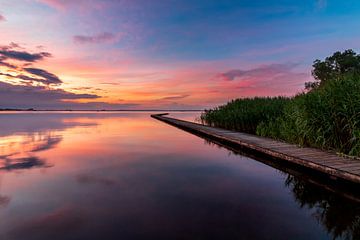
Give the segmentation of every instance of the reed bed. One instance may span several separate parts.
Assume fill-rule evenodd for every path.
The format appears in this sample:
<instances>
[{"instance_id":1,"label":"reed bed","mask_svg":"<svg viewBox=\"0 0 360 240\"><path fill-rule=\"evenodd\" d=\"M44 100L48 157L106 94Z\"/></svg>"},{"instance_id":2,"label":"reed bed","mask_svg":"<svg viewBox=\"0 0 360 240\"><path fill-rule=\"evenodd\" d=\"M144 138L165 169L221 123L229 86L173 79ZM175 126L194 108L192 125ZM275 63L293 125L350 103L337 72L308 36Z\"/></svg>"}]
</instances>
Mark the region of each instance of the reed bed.
<instances>
[{"instance_id":1,"label":"reed bed","mask_svg":"<svg viewBox=\"0 0 360 240\"><path fill-rule=\"evenodd\" d=\"M351 74L334 79L322 87L318 89L305 93L300 94L292 98L279 97L269 98L256 98L236 99L224 105L210 110L206 110L201 116L201 121L206 124L213 126L255 134L301 145L333 150L349 155L356 156L360 156L360 75L356 74Z\"/></svg>"},{"instance_id":2,"label":"reed bed","mask_svg":"<svg viewBox=\"0 0 360 240\"><path fill-rule=\"evenodd\" d=\"M232 130L240 131L255 134L258 125L263 122L268 122L272 121L283 114L284 108L289 101L289 98L282 97L266 98L257 97L255 98L249 98L233 100L225 105L217 107L213 109L204 111L200 118L201 122L211 126L224 128Z\"/></svg>"}]
</instances>

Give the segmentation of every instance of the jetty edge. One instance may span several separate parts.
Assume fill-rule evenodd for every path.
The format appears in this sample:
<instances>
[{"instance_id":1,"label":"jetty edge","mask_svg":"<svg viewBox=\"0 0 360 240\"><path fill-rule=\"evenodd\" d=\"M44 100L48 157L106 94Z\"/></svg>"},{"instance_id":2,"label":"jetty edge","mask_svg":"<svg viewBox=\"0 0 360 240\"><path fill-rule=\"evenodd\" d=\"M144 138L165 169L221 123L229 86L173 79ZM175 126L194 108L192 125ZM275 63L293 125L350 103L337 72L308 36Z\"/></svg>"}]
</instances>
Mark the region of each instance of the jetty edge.
<instances>
[{"instance_id":1,"label":"jetty edge","mask_svg":"<svg viewBox=\"0 0 360 240\"><path fill-rule=\"evenodd\" d=\"M187 131L214 139L221 142L237 146L241 148L250 150L281 160L313 170L320 172L334 179L341 179L356 184L360 184L360 161L357 159L348 158L340 156L333 152L307 147L300 147L296 145L282 142L275 140L250 134L213 127L191 122L169 117L167 117L168 113L163 113L161 114L152 114L151 117L158 120Z\"/></svg>"}]
</instances>

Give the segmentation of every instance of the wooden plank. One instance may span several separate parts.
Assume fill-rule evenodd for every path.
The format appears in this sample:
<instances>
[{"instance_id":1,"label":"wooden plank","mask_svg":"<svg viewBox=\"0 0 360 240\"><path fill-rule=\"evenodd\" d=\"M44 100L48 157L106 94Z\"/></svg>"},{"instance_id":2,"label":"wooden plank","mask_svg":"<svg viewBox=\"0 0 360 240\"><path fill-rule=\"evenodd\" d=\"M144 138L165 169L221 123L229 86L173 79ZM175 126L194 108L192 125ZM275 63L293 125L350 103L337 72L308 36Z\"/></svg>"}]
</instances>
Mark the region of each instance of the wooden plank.
<instances>
[{"instance_id":1,"label":"wooden plank","mask_svg":"<svg viewBox=\"0 0 360 240\"><path fill-rule=\"evenodd\" d=\"M339 170L354 172L360 172L360 167L346 167L342 166L338 168L341 169Z\"/></svg>"},{"instance_id":2,"label":"wooden plank","mask_svg":"<svg viewBox=\"0 0 360 240\"><path fill-rule=\"evenodd\" d=\"M239 146L248 148L267 155L273 157L309 168L318 171L322 172L328 175L356 183L360 183L360 161L356 159L352 159L341 157L330 151L323 151L318 149L302 147L295 145L257 136L245 133L237 132L203 125L172 118L166 117L162 114L158 115L150 115L154 118L190 132L195 132L202 135L214 138L221 141L234 144Z\"/></svg>"}]
</instances>

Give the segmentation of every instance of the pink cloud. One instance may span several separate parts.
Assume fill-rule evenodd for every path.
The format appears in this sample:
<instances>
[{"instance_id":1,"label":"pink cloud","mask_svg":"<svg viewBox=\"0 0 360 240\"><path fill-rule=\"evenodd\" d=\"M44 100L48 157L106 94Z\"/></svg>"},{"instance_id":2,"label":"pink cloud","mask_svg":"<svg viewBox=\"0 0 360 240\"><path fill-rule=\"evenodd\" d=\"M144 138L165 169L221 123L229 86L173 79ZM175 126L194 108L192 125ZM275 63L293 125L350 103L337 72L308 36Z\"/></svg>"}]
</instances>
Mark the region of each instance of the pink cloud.
<instances>
[{"instance_id":1,"label":"pink cloud","mask_svg":"<svg viewBox=\"0 0 360 240\"><path fill-rule=\"evenodd\" d=\"M219 85L215 88L218 90L224 95L231 96L231 98L238 97L268 96L284 95L291 96L302 91L305 82L311 78L310 73L300 72L295 71L296 64L271 64L269 65L263 65L259 67L248 70L242 70L238 69L232 70L219 74L217 78Z\"/></svg>"},{"instance_id":2,"label":"pink cloud","mask_svg":"<svg viewBox=\"0 0 360 240\"><path fill-rule=\"evenodd\" d=\"M75 35L73 38L74 42L78 44L88 44L105 43L112 42L116 40L117 38L117 36L111 33L105 32L102 33L94 35Z\"/></svg>"},{"instance_id":3,"label":"pink cloud","mask_svg":"<svg viewBox=\"0 0 360 240\"><path fill-rule=\"evenodd\" d=\"M81 10L83 11L91 9L100 9L106 6L107 5L106 1L85 0L84 0L38 0L41 2L51 7L62 11L76 8Z\"/></svg>"},{"instance_id":4,"label":"pink cloud","mask_svg":"<svg viewBox=\"0 0 360 240\"><path fill-rule=\"evenodd\" d=\"M2 21L6 21L6 18L2 15L0 13L0 23Z\"/></svg>"},{"instance_id":5,"label":"pink cloud","mask_svg":"<svg viewBox=\"0 0 360 240\"><path fill-rule=\"evenodd\" d=\"M231 81L232 80L240 79L244 78L261 77L265 77L279 75L291 73L291 71L295 66L296 68L296 64L272 64L268 65L265 65L255 68L248 70L234 69L221 74L219 76L225 80Z\"/></svg>"}]
</instances>

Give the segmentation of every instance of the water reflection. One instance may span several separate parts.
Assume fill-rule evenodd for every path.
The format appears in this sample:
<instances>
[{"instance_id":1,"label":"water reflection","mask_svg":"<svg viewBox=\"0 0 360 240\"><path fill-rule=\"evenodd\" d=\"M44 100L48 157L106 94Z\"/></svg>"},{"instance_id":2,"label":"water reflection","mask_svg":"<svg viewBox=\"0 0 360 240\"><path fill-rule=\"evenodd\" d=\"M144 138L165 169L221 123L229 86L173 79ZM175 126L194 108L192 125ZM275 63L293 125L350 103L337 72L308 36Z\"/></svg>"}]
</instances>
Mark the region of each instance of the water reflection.
<instances>
[{"instance_id":1,"label":"water reflection","mask_svg":"<svg viewBox=\"0 0 360 240\"><path fill-rule=\"evenodd\" d=\"M284 166L284 163L272 162L274 161L254 155L250 152L243 151L210 139L204 138L204 144L219 148L227 148L231 154L249 156L275 168L280 170L282 174L287 175L284 184L290 190L295 200L302 209L311 210L310 215L320 224L324 227L332 239L360 239L360 194L356 186L348 185L344 183L340 183L312 175L309 173L300 172L293 166Z\"/></svg>"},{"instance_id":2,"label":"water reflection","mask_svg":"<svg viewBox=\"0 0 360 240\"><path fill-rule=\"evenodd\" d=\"M0 239L12 240L73 239L273 239L359 239L359 197L350 190L330 184L281 164L227 147L215 142L200 138L149 118L149 114L132 113L106 114L87 113L61 114L55 113L42 115L0 117L7 120L13 119L14 129L0 130L0 141L2 170L0 174L0 219L7 219L0 222ZM51 166L44 171L36 169ZM22 174L17 174L20 168ZM11 124L7 121L9 129Z\"/></svg>"},{"instance_id":3,"label":"water reflection","mask_svg":"<svg viewBox=\"0 0 360 240\"><path fill-rule=\"evenodd\" d=\"M48 168L54 165L47 163L46 159L36 156L37 153L49 150L55 148L63 139L62 133L65 129L80 126L93 126L97 124L89 122L88 123L72 121L67 121L67 117L56 114L35 115L33 114L20 114L12 113L10 114L0 114L0 193L4 176L4 172L8 172L26 170L36 168ZM0 194L0 207L5 207L9 205L11 200L9 196Z\"/></svg>"},{"instance_id":4,"label":"water reflection","mask_svg":"<svg viewBox=\"0 0 360 240\"><path fill-rule=\"evenodd\" d=\"M310 183L302 179L289 175L286 180L285 185L290 188L296 201L301 208L307 208L312 210L312 216L317 219L319 223L326 228L327 232L331 235L333 239L360 239L360 199L357 201L348 199L337 194L331 193L325 190L321 187Z\"/></svg>"},{"instance_id":5,"label":"water reflection","mask_svg":"<svg viewBox=\"0 0 360 240\"><path fill-rule=\"evenodd\" d=\"M0 207L5 206L7 206L8 205L10 201L10 197L6 196L4 196L0 195Z\"/></svg>"},{"instance_id":6,"label":"water reflection","mask_svg":"<svg viewBox=\"0 0 360 240\"><path fill-rule=\"evenodd\" d=\"M77 183L86 184L98 184L106 186L111 186L116 184L116 181L110 178L98 176L90 174L83 174L76 176Z\"/></svg>"},{"instance_id":7,"label":"water reflection","mask_svg":"<svg viewBox=\"0 0 360 240\"><path fill-rule=\"evenodd\" d=\"M0 208L2 207L6 207L10 202L11 198L9 196L1 195L0 193ZM2 177L0 174L0 191L1 189L2 181Z\"/></svg>"},{"instance_id":8,"label":"water reflection","mask_svg":"<svg viewBox=\"0 0 360 240\"><path fill-rule=\"evenodd\" d=\"M62 141L63 137L61 134L65 129L80 126L93 126L97 124L93 122L77 122L76 119L71 121L63 114L56 113L52 114L42 113L44 114L24 113L17 113L3 114L0 114L0 171L9 171L34 168L42 168L51 167L51 165L47 164L45 159L42 159L35 155L38 152L45 151L54 148ZM73 117L79 117L79 115L73 115Z\"/></svg>"},{"instance_id":9,"label":"water reflection","mask_svg":"<svg viewBox=\"0 0 360 240\"><path fill-rule=\"evenodd\" d=\"M0 137L0 170L10 171L15 170L28 169L38 167L50 167L50 165L47 165L45 160L41 159L33 154L37 152L48 150L55 147L62 139L62 136L54 134L50 132L45 133L41 132L34 133L30 133L25 135L15 135L3 137Z\"/></svg>"},{"instance_id":10,"label":"water reflection","mask_svg":"<svg viewBox=\"0 0 360 240\"><path fill-rule=\"evenodd\" d=\"M81 214L74 208L62 208L48 214L43 215L33 219L32 221L26 222L22 222L15 228L10 231L11 239L26 239L30 240L43 239L77 239L70 236L73 234L82 227L83 227L86 221L85 217Z\"/></svg>"}]
</instances>

